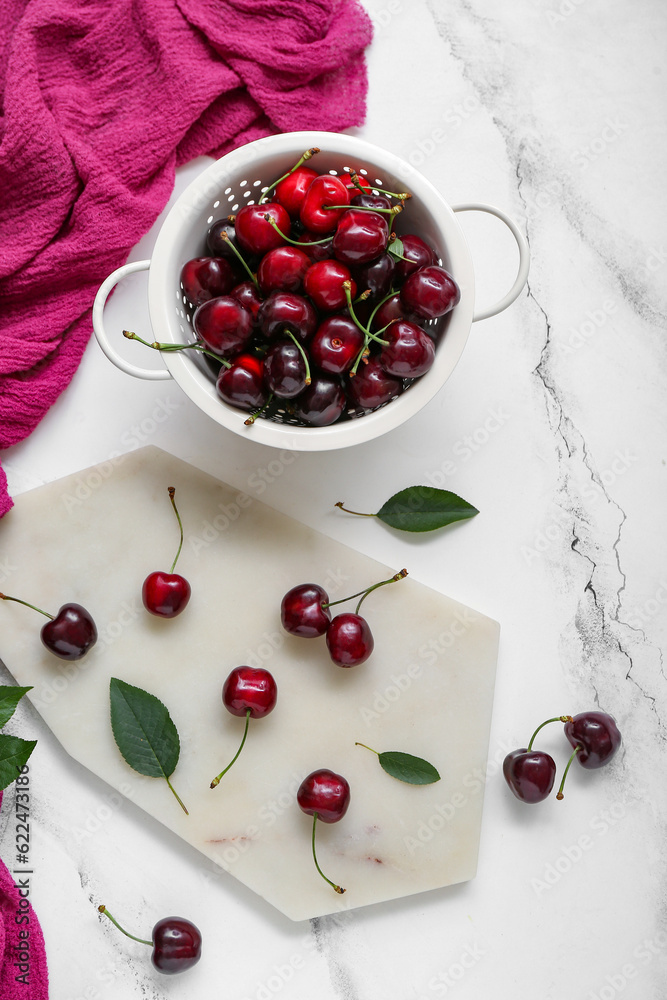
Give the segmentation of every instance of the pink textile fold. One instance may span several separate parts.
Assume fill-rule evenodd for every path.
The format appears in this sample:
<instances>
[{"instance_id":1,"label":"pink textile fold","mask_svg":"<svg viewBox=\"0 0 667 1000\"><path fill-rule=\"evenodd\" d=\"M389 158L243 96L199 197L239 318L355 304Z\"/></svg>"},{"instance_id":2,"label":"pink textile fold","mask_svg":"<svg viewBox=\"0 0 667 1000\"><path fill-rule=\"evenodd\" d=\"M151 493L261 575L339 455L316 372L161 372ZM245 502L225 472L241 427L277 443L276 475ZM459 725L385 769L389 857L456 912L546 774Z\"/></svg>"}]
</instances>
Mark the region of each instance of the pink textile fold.
<instances>
[{"instance_id":1,"label":"pink textile fold","mask_svg":"<svg viewBox=\"0 0 667 1000\"><path fill-rule=\"evenodd\" d=\"M5 1000L48 1000L48 973L44 941L41 927L29 901L31 874L20 870L13 874L0 859L0 999ZM2 804L3 794L0 790L0 808Z\"/></svg>"},{"instance_id":2,"label":"pink textile fold","mask_svg":"<svg viewBox=\"0 0 667 1000\"><path fill-rule=\"evenodd\" d=\"M363 121L367 86L364 53L372 34L370 20L357 0L0 0L0 449L16 444L31 432L73 377L91 332L90 309L98 287L155 221L172 192L176 167L203 153L217 156L245 142L276 132L315 129L338 131ZM12 506L0 467L0 517Z\"/></svg>"}]
</instances>

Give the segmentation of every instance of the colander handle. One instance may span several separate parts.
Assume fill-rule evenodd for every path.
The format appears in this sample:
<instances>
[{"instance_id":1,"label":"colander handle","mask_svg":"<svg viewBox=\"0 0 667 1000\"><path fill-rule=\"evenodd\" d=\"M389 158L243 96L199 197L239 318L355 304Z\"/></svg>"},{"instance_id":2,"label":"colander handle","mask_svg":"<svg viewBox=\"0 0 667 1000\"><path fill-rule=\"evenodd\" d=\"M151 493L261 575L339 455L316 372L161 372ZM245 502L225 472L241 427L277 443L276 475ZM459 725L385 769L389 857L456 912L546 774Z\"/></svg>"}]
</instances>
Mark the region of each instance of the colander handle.
<instances>
[{"instance_id":1,"label":"colander handle","mask_svg":"<svg viewBox=\"0 0 667 1000\"><path fill-rule=\"evenodd\" d=\"M165 369L161 370L153 370L140 368L124 360L113 348L106 332L103 320L104 307L108 297L117 283L130 274L149 269L151 260L143 260L123 265L110 274L100 287L95 298L92 311L92 317L93 329L97 340L103 352L120 370L132 376L147 380L164 380L172 378L170 372Z\"/></svg>"},{"instance_id":2,"label":"colander handle","mask_svg":"<svg viewBox=\"0 0 667 1000\"><path fill-rule=\"evenodd\" d=\"M508 293L495 304L474 314L473 322L485 319L498 314L504 310L515 301L526 283L528 275L530 262L530 252L525 238L511 218L499 209L491 205L480 203L468 203L451 207L454 212L479 211L493 215L501 220L510 230L516 241L519 252L519 266L516 279Z\"/></svg>"}]
</instances>

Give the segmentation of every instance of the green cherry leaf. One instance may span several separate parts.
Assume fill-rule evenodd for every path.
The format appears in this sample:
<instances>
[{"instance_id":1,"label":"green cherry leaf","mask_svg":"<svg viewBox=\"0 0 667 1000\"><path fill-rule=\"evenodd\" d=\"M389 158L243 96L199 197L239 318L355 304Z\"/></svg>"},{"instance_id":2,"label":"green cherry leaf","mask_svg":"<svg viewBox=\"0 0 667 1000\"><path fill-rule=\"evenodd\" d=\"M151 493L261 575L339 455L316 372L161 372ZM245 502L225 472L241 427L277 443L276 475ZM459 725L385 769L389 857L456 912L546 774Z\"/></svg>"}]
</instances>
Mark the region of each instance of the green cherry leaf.
<instances>
[{"instance_id":1,"label":"green cherry leaf","mask_svg":"<svg viewBox=\"0 0 667 1000\"><path fill-rule=\"evenodd\" d=\"M383 752L378 755L380 764L387 773L398 780L415 785L423 785L433 783L440 780L440 775L436 768L426 760L400 751Z\"/></svg>"},{"instance_id":2,"label":"green cherry leaf","mask_svg":"<svg viewBox=\"0 0 667 1000\"><path fill-rule=\"evenodd\" d=\"M454 522L473 517L480 512L473 506L452 492L428 486L412 486L395 494L385 502L376 515L380 520L397 529L415 532L424 532L444 527Z\"/></svg>"},{"instance_id":3,"label":"green cherry leaf","mask_svg":"<svg viewBox=\"0 0 667 1000\"><path fill-rule=\"evenodd\" d=\"M406 259L403 255L403 245L402 241L398 238L397 238L387 245L387 251L393 256L398 259Z\"/></svg>"},{"instance_id":4,"label":"green cherry leaf","mask_svg":"<svg viewBox=\"0 0 667 1000\"><path fill-rule=\"evenodd\" d=\"M418 785L430 784L440 780L440 775L436 768L427 761L419 757L399 751L379 752L357 741L355 745L363 747L376 754L383 769L391 776L403 782Z\"/></svg>"},{"instance_id":5,"label":"green cherry leaf","mask_svg":"<svg viewBox=\"0 0 667 1000\"><path fill-rule=\"evenodd\" d=\"M180 742L177 730L167 708L156 696L116 678L110 678L110 710L113 735L120 751L126 762L137 772L147 776L164 778L183 810L188 812L172 786L169 780L178 763L180 752Z\"/></svg>"},{"instance_id":6,"label":"green cherry leaf","mask_svg":"<svg viewBox=\"0 0 667 1000\"><path fill-rule=\"evenodd\" d=\"M32 686L24 687L5 685L0 688L0 729L11 719L20 700L28 691L32 690Z\"/></svg>"},{"instance_id":7,"label":"green cherry leaf","mask_svg":"<svg viewBox=\"0 0 667 1000\"><path fill-rule=\"evenodd\" d=\"M17 778L32 753L37 742L36 740L30 741L24 740L18 737L0 733L0 790L3 790Z\"/></svg>"}]
</instances>

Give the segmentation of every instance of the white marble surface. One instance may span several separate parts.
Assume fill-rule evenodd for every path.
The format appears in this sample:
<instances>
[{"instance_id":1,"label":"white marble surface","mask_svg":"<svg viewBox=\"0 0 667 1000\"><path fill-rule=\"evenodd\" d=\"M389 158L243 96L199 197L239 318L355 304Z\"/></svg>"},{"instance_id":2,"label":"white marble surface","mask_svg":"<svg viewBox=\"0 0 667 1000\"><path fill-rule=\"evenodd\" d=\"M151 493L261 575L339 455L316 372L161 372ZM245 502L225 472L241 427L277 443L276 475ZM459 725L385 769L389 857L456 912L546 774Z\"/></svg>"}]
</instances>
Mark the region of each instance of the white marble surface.
<instances>
[{"instance_id":1,"label":"white marble surface","mask_svg":"<svg viewBox=\"0 0 667 1000\"><path fill-rule=\"evenodd\" d=\"M397 150L437 184L449 202L479 199L503 207L525 227L534 257L528 290L509 311L474 328L460 364L442 392L411 422L384 439L350 451L277 462L271 451L219 432L169 384L138 383L115 371L92 343L75 380L32 437L3 456L15 494L151 442L384 563L413 565L415 577L501 622L502 634L478 875L471 883L361 910L351 917L292 924L182 844L145 823L143 813L71 762L30 707L21 707L12 728L40 740L31 763L33 900L45 931L55 1000L224 996L241 1000L418 1000L437 997L557 1000L661 1000L667 971L665 912L665 610L665 263L664 6L655 0L629 5L618 0L526 0L502 5L486 0L366 0L378 28L370 56L369 116L359 135ZM509 795L495 763L550 715L599 707L615 714L624 736L624 748L606 772L571 771L565 800L525 808ZM482 510L474 524L417 541L331 510L339 498L369 509L412 481L453 487ZM196 970L167 982L152 972L143 950L100 924L93 904L103 900L141 934L168 911L190 915L202 927L206 951ZM510 239L494 220L470 218L463 221L475 258L481 303L502 294L516 267ZM137 276L113 297L110 320L138 329L145 320L143 277ZM0 816L0 853L12 856L11 792ZM552 726L542 745L564 759L559 735ZM180 172L179 191L203 164L194 164ZM150 234L133 252L135 260L150 255ZM12 566L1 570L8 589Z\"/></svg>"}]
</instances>

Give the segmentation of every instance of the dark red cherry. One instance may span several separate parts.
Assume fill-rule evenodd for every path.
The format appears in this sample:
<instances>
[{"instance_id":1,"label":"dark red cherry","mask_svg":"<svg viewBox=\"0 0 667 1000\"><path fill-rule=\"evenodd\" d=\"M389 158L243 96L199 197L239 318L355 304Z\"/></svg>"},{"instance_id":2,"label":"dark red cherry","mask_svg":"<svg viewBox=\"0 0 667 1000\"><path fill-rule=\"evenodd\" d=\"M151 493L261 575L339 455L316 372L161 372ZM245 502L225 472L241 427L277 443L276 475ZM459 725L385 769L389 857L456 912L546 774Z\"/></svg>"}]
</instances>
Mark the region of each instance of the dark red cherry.
<instances>
[{"instance_id":1,"label":"dark red cherry","mask_svg":"<svg viewBox=\"0 0 667 1000\"><path fill-rule=\"evenodd\" d=\"M62 606L52 620L45 623L40 632L41 641L52 652L61 658L68 660L79 660L96 643L98 633L94 622L87 610L77 603L69 603Z\"/></svg>"},{"instance_id":2,"label":"dark red cherry","mask_svg":"<svg viewBox=\"0 0 667 1000\"><path fill-rule=\"evenodd\" d=\"M217 391L223 400L233 406L243 410L252 410L262 407L266 402L268 397L264 382L264 364L263 360L254 355L242 354L235 358L230 368L222 368L217 379L216 386Z\"/></svg>"},{"instance_id":3,"label":"dark red cherry","mask_svg":"<svg viewBox=\"0 0 667 1000\"><path fill-rule=\"evenodd\" d=\"M244 205L239 211L235 220L236 238L241 249L257 255L264 255L272 249L284 245L285 241L283 237L271 223L265 219L266 214L270 217L284 236L290 236L290 218L284 207L276 203L267 203L260 205Z\"/></svg>"},{"instance_id":4,"label":"dark red cherry","mask_svg":"<svg viewBox=\"0 0 667 1000\"><path fill-rule=\"evenodd\" d=\"M350 667L358 665L366 661L370 656L374 647L374 642L372 634L367 622L362 616L352 613L341 613L333 618L326 634L326 640L330 655L334 663L342 667Z\"/></svg>"},{"instance_id":5,"label":"dark red cherry","mask_svg":"<svg viewBox=\"0 0 667 1000\"><path fill-rule=\"evenodd\" d=\"M313 181L319 174L311 168L302 166L298 168L276 186L273 199L285 208L292 218L297 218L307 191Z\"/></svg>"},{"instance_id":6,"label":"dark red cherry","mask_svg":"<svg viewBox=\"0 0 667 1000\"><path fill-rule=\"evenodd\" d=\"M208 301L199 306L193 316L193 327L199 338L214 352L221 355L239 353L247 344L252 334L252 316L234 297L222 296Z\"/></svg>"},{"instance_id":7,"label":"dark red cherry","mask_svg":"<svg viewBox=\"0 0 667 1000\"><path fill-rule=\"evenodd\" d=\"M187 970L195 965L201 957L201 935L197 927L189 921L178 917L167 917L157 922L152 930L153 949L151 960L154 967L164 974L176 974Z\"/></svg>"},{"instance_id":8,"label":"dark red cherry","mask_svg":"<svg viewBox=\"0 0 667 1000\"><path fill-rule=\"evenodd\" d=\"M382 337L390 343L380 351L380 362L386 373L402 378L414 378L422 375L431 368L435 357L435 348L433 340L419 327L405 320L400 320L391 324Z\"/></svg>"},{"instance_id":9,"label":"dark red cherry","mask_svg":"<svg viewBox=\"0 0 667 1000\"><path fill-rule=\"evenodd\" d=\"M223 258L199 257L188 261L182 268L180 278L185 296L195 307L212 298L227 295L237 282L235 271L229 262Z\"/></svg>"},{"instance_id":10,"label":"dark red cherry","mask_svg":"<svg viewBox=\"0 0 667 1000\"><path fill-rule=\"evenodd\" d=\"M273 292L263 303L258 312L258 323L261 330L268 339L283 337L288 332L294 334L300 341L305 342L314 333L317 326L317 315L312 304L302 296L287 292Z\"/></svg>"},{"instance_id":11,"label":"dark red cherry","mask_svg":"<svg viewBox=\"0 0 667 1000\"><path fill-rule=\"evenodd\" d=\"M296 344L290 339L273 342L264 358L265 374L265 383L268 389L278 397L288 399L296 396L305 389L307 373L305 361L301 352Z\"/></svg>"},{"instance_id":12,"label":"dark red cherry","mask_svg":"<svg viewBox=\"0 0 667 1000\"><path fill-rule=\"evenodd\" d=\"M181 613L189 602L191 594L191 588L189 582L180 574L157 571L148 575L144 581L142 588L142 601L147 611L155 616L169 619L175 617Z\"/></svg>"},{"instance_id":13,"label":"dark red cherry","mask_svg":"<svg viewBox=\"0 0 667 1000\"><path fill-rule=\"evenodd\" d=\"M318 819L326 823L336 823L346 814L350 801L350 786L344 777L328 769L320 769L308 775L302 782L297 793L297 801L300 808L304 813L313 816L317 815Z\"/></svg>"},{"instance_id":14,"label":"dark red cherry","mask_svg":"<svg viewBox=\"0 0 667 1000\"><path fill-rule=\"evenodd\" d=\"M401 254L404 259L396 260L396 278L399 283L404 281L407 276L422 267L437 264L437 256L434 250L420 237L414 234L405 234L400 237L402 244Z\"/></svg>"},{"instance_id":15,"label":"dark red cherry","mask_svg":"<svg viewBox=\"0 0 667 1000\"><path fill-rule=\"evenodd\" d=\"M397 292L385 301L377 310L373 318L372 327L373 331L379 330L385 327L390 323L399 319L409 319L410 316L402 305L400 294Z\"/></svg>"},{"instance_id":16,"label":"dark red cherry","mask_svg":"<svg viewBox=\"0 0 667 1000\"><path fill-rule=\"evenodd\" d=\"M346 396L339 380L334 376L323 375L315 377L310 384L294 401L294 412L299 419L312 426L327 426L333 423L342 415L346 405Z\"/></svg>"},{"instance_id":17,"label":"dark red cherry","mask_svg":"<svg viewBox=\"0 0 667 1000\"><path fill-rule=\"evenodd\" d=\"M303 285L305 275L311 265L311 260L304 251L292 246L281 246L270 251L263 256L257 272L257 279L261 290L266 296L274 291L299 292Z\"/></svg>"},{"instance_id":18,"label":"dark red cherry","mask_svg":"<svg viewBox=\"0 0 667 1000\"><path fill-rule=\"evenodd\" d=\"M225 218L215 221L210 227L207 233L206 243L211 254L215 257L223 257L235 263L239 260L231 247L230 242L238 249L236 238L236 233L233 216L229 216ZM222 238L223 232L229 239Z\"/></svg>"},{"instance_id":19,"label":"dark red cherry","mask_svg":"<svg viewBox=\"0 0 667 1000\"><path fill-rule=\"evenodd\" d=\"M382 367L378 356L371 356L366 364L360 364L354 376L349 378L347 385L347 395L352 403L365 409L373 409L384 404L399 395L403 389L403 381L386 373Z\"/></svg>"},{"instance_id":20,"label":"dark red cherry","mask_svg":"<svg viewBox=\"0 0 667 1000\"><path fill-rule=\"evenodd\" d=\"M311 264L305 274L304 283L305 292L309 296L316 308L323 312L334 312L345 307L347 301L343 282L350 281L351 297L356 297L357 285L351 278L350 271L346 265L336 260L326 259Z\"/></svg>"},{"instance_id":21,"label":"dark red cherry","mask_svg":"<svg viewBox=\"0 0 667 1000\"><path fill-rule=\"evenodd\" d=\"M386 250L389 228L385 217L377 213L351 208L346 211L339 221L333 240L335 258L349 265L364 264L374 259Z\"/></svg>"},{"instance_id":22,"label":"dark red cherry","mask_svg":"<svg viewBox=\"0 0 667 1000\"><path fill-rule=\"evenodd\" d=\"M527 803L537 803L547 798L553 788L556 772L556 765L552 757L547 753L540 751L524 748L520 748L508 754L504 759L503 768L504 777L511 790L518 799Z\"/></svg>"},{"instance_id":23,"label":"dark red cherry","mask_svg":"<svg viewBox=\"0 0 667 1000\"><path fill-rule=\"evenodd\" d=\"M324 243L315 242L322 238L322 235L305 231L297 237L300 246L312 261L324 260L333 257L333 236Z\"/></svg>"},{"instance_id":24,"label":"dark red cherry","mask_svg":"<svg viewBox=\"0 0 667 1000\"><path fill-rule=\"evenodd\" d=\"M255 668L243 665L233 669L225 680L222 691L222 700L224 705L231 714L240 717L244 717L249 713L250 718L255 719L263 718L273 710L277 701L277 686L274 678L270 672L263 668Z\"/></svg>"},{"instance_id":25,"label":"dark red cherry","mask_svg":"<svg viewBox=\"0 0 667 1000\"><path fill-rule=\"evenodd\" d=\"M336 227L341 216L345 209L328 208L325 206L348 206L350 197L348 189L338 176L327 174L322 174L315 178L309 186L304 198L300 212L300 219L306 230L323 235L333 231Z\"/></svg>"},{"instance_id":26,"label":"dark red cherry","mask_svg":"<svg viewBox=\"0 0 667 1000\"><path fill-rule=\"evenodd\" d=\"M281 620L283 628L289 633L296 636L308 638L319 637L327 631L330 623L330 611L322 606L329 603L329 597L322 587L316 584L307 583L295 587L286 593L282 600L281 607Z\"/></svg>"},{"instance_id":27,"label":"dark red cherry","mask_svg":"<svg viewBox=\"0 0 667 1000\"><path fill-rule=\"evenodd\" d=\"M263 300L256 286L252 281L248 280L236 285L229 293L231 297L235 299L249 312L254 323L256 323L259 309L262 304Z\"/></svg>"},{"instance_id":28,"label":"dark red cherry","mask_svg":"<svg viewBox=\"0 0 667 1000\"><path fill-rule=\"evenodd\" d=\"M387 210L392 207L390 199L380 193L376 195L369 192L364 194L359 192L351 198L350 205L370 209L378 209Z\"/></svg>"},{"instance_id":29,"label":"dark red cherry","mask_svg":"<svg viewBox=\"0 0 667 1000\"><path fill-rule=\"evenodd\" d=\"M460 302L460 290L452 276L443 268L437 265L432 265L420 268L407 277L401 288L400 295L403 306L406 310L423 319L434 319L446 314Z\"/></svg>"},{"instance_id":30,"label":"dark red cherry","mask_svg":"<svg viewBox=\"0 0 667 1000\"><path fill-rule=\"evenodd\" d=\"M565 723L564 728L566 737L574 748L580 748L576 756L581 766L587 769L596 769L603 766L609 762L618 750L622 742L620 733L613 717L600 711L589 711L574 716L572 722Z\"/></svg>"},{"instance_id":31,"label":"dark red cherry","mask_svg":"<svg viewBox=\"0 0 667 1000\"><path fill-rule=\"evenodd\" d=\"M390 254L385 252L371 262L356 268L354 272L359 292L370 290L370 299L375 302L385 297L391 288L396 266L395 258Z\"/></svg>"},{"instance_id":32,"label":"dark red cherry","mask_svg":"<svg viewBox=\"0 0 667 1000\"><path fill-rule=\"evenodd\" d=\"M364 343L364 336L356 325L349 317L342 315L336 315L327 318L320 324L309 345L309 352L311 359L321 370L330 374L342 374L351 368Z\"/></svg>"}]
</instances>

